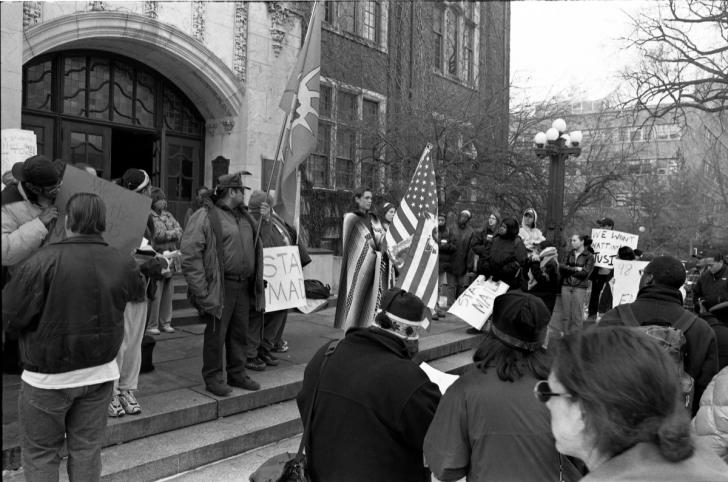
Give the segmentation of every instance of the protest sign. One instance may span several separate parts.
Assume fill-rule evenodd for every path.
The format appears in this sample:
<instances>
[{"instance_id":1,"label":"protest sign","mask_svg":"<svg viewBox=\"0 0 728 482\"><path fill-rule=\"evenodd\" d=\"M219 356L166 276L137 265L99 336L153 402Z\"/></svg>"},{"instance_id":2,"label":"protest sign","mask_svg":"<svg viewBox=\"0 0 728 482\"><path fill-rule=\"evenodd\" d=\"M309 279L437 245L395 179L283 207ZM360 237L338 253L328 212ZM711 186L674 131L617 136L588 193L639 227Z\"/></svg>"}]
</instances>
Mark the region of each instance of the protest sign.
<instances>
[{"instance_id":1,"label":"protest sign","mask_svg":"<svg viewBox=\"0 0 728 482\"><path fill-rule=\"evenodd\" d=\"M37 154L37 147L36 136L34 132L29 130L15 129L3 129L1 135L2 150L1 155L2 169L0 175L10 170L15 163L24 161L28 158Z\"/></svg>"},{"instance_id":2,"label":"protest sign","mask_svg":"<svg viewBox=\"0 0 728 482\"><path fill-rule=\"evenodd\" d=\"M593 242L592 247L594 249L596 262L594 267L607 268L613 268L613 260L616 259L619 248L623 246L627 246L633 249L637 248L639 236L632 234L618 231L601 229L592 229L592 238Z\"/></svg>"},{"instance_id":3,"label":"protest sign","mask_svg":"<svg viewBox=\"0 0 728 482\"><path fill-rule=\"evenodd\" d=\"M493 311L493 304L496 297L504 293L508 290L509 286L505 283L501 281L496 282L489 279L487 280L481 275L469 286L453 304L448 312L460 318L477 329L481 329Z\"/></svg>"},{"instance_id":4,"label":"protest sign","mask_svg":"<svg viewBox=\"0 0 728 482\"><path fill-rule=\"evenodd\" d=\"M93 193L99 195L106 205L106 230L103 234L104 240L125 254L131 254L140 246L151 209L151 198L134 192L101 178L96 177L69 164L65 170L63 182L55 202L59 215L54 227L49 236L49 242L59 241L65 238L65 207L71 196L77 193Z\"/></svg>"},{"instance_id":5,"label":"protest sign","mask_svg":"<svg viewBox=\"0 0 728 482\"><path fill-rule=\"evenodd\" d=\"M632 303L636 298L639 287L639 282L645 267L648 263L647 261L630 261L614 259L614 284L612 289L613 297L612 308L621 304Z\"/></svg>"},{"instance_id":6,"label":"protest sign","mask_svg":"<svg viewBox=\"0 0 728 482\"><path fill-rule=\"evenodd\" d=\"M267 281L266 292L266 312L272 312L292 308L305 307L307 303L303 272L297 246L285 246L281 247L264 248L263 252L264 262L263 278Z\"/></svg>"}]
</instances>

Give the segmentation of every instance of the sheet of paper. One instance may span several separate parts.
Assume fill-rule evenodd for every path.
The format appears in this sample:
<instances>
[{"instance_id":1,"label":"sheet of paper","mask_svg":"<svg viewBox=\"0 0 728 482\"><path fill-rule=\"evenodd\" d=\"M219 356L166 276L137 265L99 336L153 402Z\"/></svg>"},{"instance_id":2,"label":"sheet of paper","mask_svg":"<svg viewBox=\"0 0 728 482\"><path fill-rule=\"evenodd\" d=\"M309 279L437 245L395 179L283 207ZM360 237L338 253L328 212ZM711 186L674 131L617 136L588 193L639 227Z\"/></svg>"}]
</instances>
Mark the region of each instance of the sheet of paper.
<instances>
[{"instance_id":1,"label":"sheet of paper","mask_svg":"<svg viewBox=\"0 0 728 482\"><path fill-rule=\"evenodd\" d=\"M320 299L312 299L306 298L306 304L302 306L296 307L299 311L305 314L309 314L324 309L328 304L328 300Z\"/></svg>"},{"instance_id":2,"label":"sheet of paper","mask_svg":"<svg viewBox=\"0 0 728 482\"><path fill-rule=\"evenodd\" d=\"M430 380L438 386L443 395L446 391L459 377L458 375L449 374L441 371L433 367L426 362L422 362L419 366L426 374Z\"/></svg>"}]
</instances>

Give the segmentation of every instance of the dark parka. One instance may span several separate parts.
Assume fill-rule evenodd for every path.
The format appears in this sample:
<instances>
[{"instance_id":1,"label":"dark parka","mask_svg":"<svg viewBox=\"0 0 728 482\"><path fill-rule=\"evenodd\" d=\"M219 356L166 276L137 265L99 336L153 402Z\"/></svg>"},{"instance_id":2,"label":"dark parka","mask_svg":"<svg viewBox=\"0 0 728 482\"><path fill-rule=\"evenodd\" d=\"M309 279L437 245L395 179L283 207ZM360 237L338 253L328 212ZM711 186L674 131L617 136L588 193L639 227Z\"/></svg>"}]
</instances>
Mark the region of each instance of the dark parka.
<instances>
[{"instance_id":1,"label":"dark parka","mask_svg":"<svg viewBox=\"0 0 728 482\"><path fill-rule=\"evenodd\" d=\"M450 272L452 268L452 256L456 249L456 248L452 241L452 237L449 229L446 224L445 226L438 226L438 234L439 252L438 256L439 272Z\"/></svg>"},{"instance_id":2,"label":"dark parka","mask_svg":"<svg viewBox=\"0 0 728 482\"><path fill-rule=\"evenodd\" d=\"M698 318L685 333L687 358L683 361L686 372L695 380L694 411L697 411L701 395L714 375L718 372L718 356L715 332L704 319ZM630 305L636 319L647 325L652 320L663 320L673 324L685 311L682 305L682 295L678 289L659 285L648 285L639 290L636 300ZM600 321L598 326L622 325L624 324L617 309L613 309L604 314Z\"/></svg>"},{"instance_id":3,"label":"dark parka","mask_svg":"<svg viewBox=\"0 0 728 482\"><path fill-rule=\"evenodd\" d=\"M473 259L471 247L472 238L474 231L469 222L463 227L459 226L455 226L451 233L452 242L456 249L452 255L452 262L451 269L448 271L456 276L464 276L468 271L472 271L472 259Z\"/></svg>"},{"instance_id":4,"label":"dark parka","mask_svg":"<svg viewBox=\"0 0 728 482\"><path fill-rule=\"evenodd\" d=\"M105 364L115 359L121 344L124 332L124 310L127 302L143 297L144 283L139 271L131 256L125 256L109 245L98 235L82 235L47 245L17 267L12 278L3 290L3 320L8 337L19 336L21 360L24 368L30 371L49 374L62 373Z\"/></svg>"},{"instance_id":5,"label":"dark parka","mask_svg":"<svg viewBox=\"0 0 728 482\"><path fill-rule=\"evenodd\" d=\"M188 287L188 298L195 307L217 318L221 318L224 303L223 274L222 257L218 255L222 250L222 231L218 213L210 211L220 209L208 199L204 199L205 206L197 211L190 217L181 240L181 265ZM262 243L258 242L255 247L255 266L254 283L251 283L251 308L262 312L265 308L265 298L263 278L263 252ZM247 219L254 230L257 224L247 211L241 209L239 214Z\"/></svg>"},{"instance_id":6,"label":"dark parka","mask_svg":"<svg viewBox=\"0 0 728 482\"><path fill-rule=\"evenodd\" d=\"M406 346L401 339L376 327L364 329L351 328L339 344L324 368L310 429L310 444L305 447L313 482L343 481L350 482L391 481L430 481L429 472L423 465L423 441L436 410L440 397L439 390L416 364L409 359ZM306 368L302 388L296 399L301 416L305 419L328 344L318 351Z\"/></svg>"}]
</instances>

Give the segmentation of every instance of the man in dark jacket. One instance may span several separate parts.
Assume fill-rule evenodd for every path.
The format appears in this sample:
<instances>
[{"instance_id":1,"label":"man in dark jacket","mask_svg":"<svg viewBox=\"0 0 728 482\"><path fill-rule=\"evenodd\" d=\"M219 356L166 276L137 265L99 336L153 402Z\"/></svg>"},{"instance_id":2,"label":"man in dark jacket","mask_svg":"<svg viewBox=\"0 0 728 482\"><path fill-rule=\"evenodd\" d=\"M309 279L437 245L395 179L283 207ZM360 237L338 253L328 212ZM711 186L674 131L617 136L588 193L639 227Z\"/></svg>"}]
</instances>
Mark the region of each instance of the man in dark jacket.
<instances>
[{"instance_id":1,"label":"man in dark jacket","mask_svg":"<svg viewBox=\"0 0 728 482\"><path fill-rule=\"evenodd\" d=\"M468 272L473 271L472 262L473 257L471 248L472 246L473 228L470 226L471 214L468 210L464 210L459 214L457 225L452 232L452 242L455 247L455 250L452 255L448 279L448 292L453 294L453 300L457 298L469 285Z\"/></svg>"},{"instance_id":2,"label":"man in dark jacket","mask_svg":"<svg viewBox=\"0 0 728 482\"><path fill-rule=\"evenodd\" d=\"M185 229L181 242L182 268L188 287L188 295L192 304L201 311L207 324L204 335L202 375L208 391L218 396L228 396L232 391L230 386L257 391L261 386L245 374L246 339L251 306L258 311L263 311L265 306L263 286L263 259L261 243L255 241L256 222L244 209L244 189L240 173L220 176L216 187L215 204L206 199L204 208L197 211L192 215ZM227 384L222 380L223 364L226 359Z\"/></svg>"},{"instance_id":3,"label":"man in dark jacket","mask_svg":"<svg viewBox=\"0 0 728 482\"><path fill-rule=\"evenodd\" d=\"M647 265L640 280L640 287L636 300L630 306L635 317L643 326L667 322L673 325L686 311L682 306L682 295L679 289L684 283L686 275L682 263L673 257L661 256L656 258ZM694 379L695 387L693 414L697 411L701 395L712 378L718 372L718 357L715 333L703 318L696 318L684 333L686 340L686 358L684 362L685 371ZM617 309L612 309L603 316L598 326L623 325L627 324Z\"/></svg>"},{"instance_id":4,"label":"man in dark jacket","mask_svg":"<svg viewBox=\"0 0 728 482\"><path fill-rule=\"evenodd\" d=\"M306 367L302 389L297 398L299 410L304 421L317 389L306 453L313 481L343 481L352 482L385 481L430 481L429 472L423 465L423 441L440 399L439 389L411 359L417 347L417 329L424 321L424 305L418 297L393 287L382 298L382 311L376 316L374 327L350 329L336 347L322 373L321 366L329 344L321 348Z\"/></svg>"},{"instance_id":5,"label":"man in dark jacket","mask_svg":"<svg viewBox=\"0 0 728 482\"><path fill-rule=\"evenodd\" d=\"M110 246L101 237L106 225L106 207L96 194L80 193L70 197L66 207L66 239L49 245L18 266L13 277L3 290L3 319L9 336L19 336L23 368L19 398L19 419L23 466L27 480L57 480L64 437L68 452L68 473L70 480L99 480L101 472L101 447L107 422L106 411L119 371L115 359L124 335L124 310L127 302L144 294L144 284L133 259Z\"/></svg>"},{"instance_id":6,"label":"man in dark jacket","mask_svg":"<svg viewBox=\"0 0 728 482\"><path fill-rule=\"evenodd\" d=\"M439 277L438 281L440 289L440 295L446 297L447 301L446 306L442 306L439 301L432 319L437 319L444 314L440 308L448 309L455 300L454 296L456 291L456 286L451 291L448 282L447 274L452 268L452 256L456 249L453 243L450 231L447 225L447 215L441 212L438 216L438 241L439 245L438 264L438 271Z\"/></svg>"},{"instance_id":7,"label":"man in dark jacket","mask_svg":"<svg viewBox=\"0 0 728 482\"><path fill-rule=\"evenodd\" d=\"M704 310L709 310L715 305L728 301L728 269L721 253L717 251L707 254L706 259L707 269L701 274L693 290L693 296L696 313L699 313ZM723 323L728 323L728 318L724 317L718 317ZM701 302L703 310L701 310Z\"/></svg>"}]
</instances>

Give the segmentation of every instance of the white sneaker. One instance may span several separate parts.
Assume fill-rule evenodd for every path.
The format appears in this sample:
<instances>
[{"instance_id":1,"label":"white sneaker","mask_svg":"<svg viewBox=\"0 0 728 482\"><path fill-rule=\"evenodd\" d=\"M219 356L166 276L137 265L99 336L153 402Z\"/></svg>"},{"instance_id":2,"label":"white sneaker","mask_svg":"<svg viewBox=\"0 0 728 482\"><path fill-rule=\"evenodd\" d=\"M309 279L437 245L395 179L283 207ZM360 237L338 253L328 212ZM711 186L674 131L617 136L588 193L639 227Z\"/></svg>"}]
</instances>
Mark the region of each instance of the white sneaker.
<instances>
[{"instance_id":1,"label":"white sneaker","mask_svg":"<svg viewBox=\"0 0 728 482\"><path fill-rule=\"evenodd\" d=\"M141 413L141 408L139 404L133 394L130 390L126 390L119 393L118 399L126 414L135 415Z\"/></svg>"},{"instance_id":2,"label":"white sneaker","mask_svg":"<svg viewBox=\"0 0 728 482\"><path fill-rule=\"evenodd\" d=\"M146 330L146 334L153 335L160 335L160 330L155 328L151 328Z\"/></svg>"},{"instance_id":3,"label":"white sneaker","mask_svg":"<svg viewBox=\"0 0 728 482\"><path fill-rule=\"evenodd\" d=\"M161 326L161 332L168 333L174 333L175 331L175 329L169 325L165 325Z\"/></svg>"}]
</instances>

